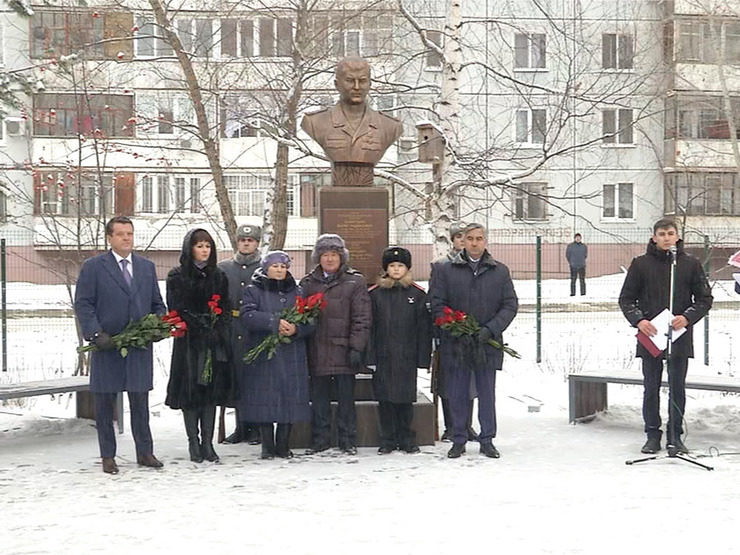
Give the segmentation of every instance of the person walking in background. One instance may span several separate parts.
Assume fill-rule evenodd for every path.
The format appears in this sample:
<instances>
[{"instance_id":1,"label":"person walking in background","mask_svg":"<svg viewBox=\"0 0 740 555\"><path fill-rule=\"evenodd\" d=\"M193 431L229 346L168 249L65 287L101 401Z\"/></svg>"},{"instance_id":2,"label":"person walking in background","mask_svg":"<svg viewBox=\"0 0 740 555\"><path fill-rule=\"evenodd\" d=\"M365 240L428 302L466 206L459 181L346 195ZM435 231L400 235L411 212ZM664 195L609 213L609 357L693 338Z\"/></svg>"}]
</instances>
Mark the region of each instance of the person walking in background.
<instances>
[{"instance_id":1,"label":"person walking in background","mask_svg":"<svg viewBox=\"0 0 740 555\"><path fill-rule=\"evenodd\" d=\"M432 392L437 394L442 402L444 431L441 437L441 441L452 441L452 420L445 382L447 376L441 365L437 364L432 376ZM464 247L464 232L467 224L463 222L452 222L449 231L452 247L446 256L431 262L430 284L433 279L435 268L443 263L452 261ZM477 395L475 391L475 382L471 378L471 397L469 404L467 425L468 433L468 441L478 441L478 436L472 426L474 403L474 399ZM439 335L434 328L435 343L438 347Z\"/></svg>"},{"instance_id":2,"label":"person walking in background","mask_svg":"<svg viewBox=\"0 0 740 555\"><path fill-rule=\"evenodd\" d=\"M209 461L218 463L219 459L212 445L217 405L233 405L236 396L234 368L231 359L231 306L229 300L227 276L217 267L215 245L211 236L205 229L194 229L187 233L184 239L178 267L172 269L167 276L167 300L169 308L177 311L187 325L188 330L186 336L174 339L169 379L165 404L173 409L182 409L191 462Z\"/></svg>"},{"instance_id":3,"label":"person walking in background","mask_svg":"<svg viewBox=\"0 0 740 555\"><path fill-rule=\"evenodd\" d=\"M374 368L373 385L375 398L378 402L380 441L379 454L388 454L397 449L410 453L419 453L415 435L411 428L413 405L417 397L417 368L429 368L432 344L431 319L427 304L427 296L423 289L414 282L411 272L411 253L403 247L390 247L382 253L383 274L369 291L372 305L372 325L366 364Z\"/></svg>"},{"instance_id":4,"label":"person walking in background","mask_svg":"<svg viewBox=\"0 0 740 555\"><path fill-rule=\"evenodd\" d=\"M247 351L247 332L239 315L244 293L250 284L253 273L260 265L261 254L258 249L261 238L261 227L256 225L240 225L237 230L237 250L232 258L219 263L218 267L227 275L229 287L229 299L232 309L231 336L232 358L240 391L241 405L246 397L246 392L244 388L245 366L243 358ZM236 427L234 432L224 439L225 443L233 444L245 441L251 445L260 444L258 425L249 423L242 418L239 406L235 411Z\"/></svg>"},{"instance_id":5,"label":"person walking in background","mask_svg":"<svg viewBox=\"0 0 740 555\"><path fill-rule=\"evenodd\" d=\"M575 296L576 292L576 279L579 279L580 289L580 293L582 296L586 294L586 284L585 279L586 261L588 253L588 248L582 241L582 237L580 233L574 234L574 241L567 246L565 255L570 268L570 296Z\"/></svg>"},{"instance_id":6,"label":"person walking in background","mask_svg":"<svg viewBox=\"0 0 740 555\"><path fill-rule=\"evenodd\" d=\"M148 392L153 388L153 353L151 345L143 349L130 349L125 359L116 349L111 336L118 334L132 321L136 321L151 313L162 315L167 311L160 295L154 263L133 252L134 230L132 221L128 217L118 216L109 220L105 227L106 237L111 249L105 253L86 260L82 266L76 285L74 307L83 337L97 346L99 350L90 354L90 389L94 396L96 426L104 473L117 474L119 470L116 461L116 442L113 421L115 399L119 392L127 391L130 405L131 427L136 449L136 460L139 465L156 468L164 466L153 454L153 442L149 424Z\"/></svg>"},{"instance_id":7,"label":"person walking in background","mask_svg":"<svg viewBox=\"0 0 740 555\"><path fill-rule=\"evenodd\" d=\"M349 267L349 253L341 236L333 234L323 234L317 238L312 254L312 262L317 265L300 283L305 294L310 296L320 292L324 293L327 304L319 319L316 333L309 339L308 348L312 406L312 445L307 454L317 453L329 449L331 445L330 426L330 404L331 382L335 383L338 400L337 423L338 447L347 454L356 454L356 417L354 401L355 374L364 369L363 356L368 340L371 321L371 307L365 278L357 271Z\"/></svg>"},{"instance_id":8,"label":"person walking in background","mask_svg":"<svg viewBox=\"0 0 740 555\"><path fill-rule=\"evenodd\" d=\"M292 458L293 454L289 448L290 435L293 423L310 420L309 393L309 377L306 350L306 339L315 330L315 324L294 324L280 318L280 313L285 309L294 306L297 297L302 296L302 291L288 270L291 263L289 257L284 251L270 251L263 257L260 268L256 270L244 295L244 302L241 308L241 318L245 329L249 330L249 341L246 350L258 346L269 334L278 334L292 340L288 343L279 344L272 359L268 359L267 354L261 354L253 363L246 365L243 391L247 397L241 399L241 412L249 422L259 423L262 440L261 459L271 459L276 456L283 458Z\"/></svg>"},{"instance_id":9,"label":"person walking in background","mask_svg":"<svg viewBox=\"0 0 740 555\"><path fill-rule=\"evenodd\" d=\"M619 296L619 305L625 317L631 325L650 338L669 330L659 330L650 322L653 318L671 306L670 296L673 291L673 316L670 325L673 330L687 330L673 342L671 356L668 362L669 405L666 447L678 453L687 454L688 450L681 439L685 406L685 382L689 358L693 358L693 326L709 312L713 302L713 296L701 263L696 257L685 252L675 221L668 219L662 219L655 223L645 254L634 258L629 268ZM664 352L655 357L638 341L636 356L642 360L642 369L644 381L643 412L644 428L648 439L641 449L642 453L653 454L661 450L660 390L663 370ZM671 270L675 255L675 285L671 285Z\"/></svg>"},{"instance_id":10,"label":"person walking in background","mask_svg":"<svg viewBox=\"0 0 740 555\"><path fill-rule=\"evenodd\" d=\"M441 365L448 374L446 384L451 411L453 428L453 445L448 453L448 458L458 458L464 453L468 434L467 423L471 379L475 380L478 396L478 408L480 453L491 458L499 458L500 454L492 442L497 432L495 405L495 385L496 371L502 368L503 352L489 345L488 340L493 339L504 345L503 333L517 314L518 301L508 268L491 257L486 248L486 230L481 224L471 223L465 229L464 248L453 260L437 267L430 285L430 292L433 318L442 318L446 310L460 311L473 316L481 326L477 337L465 336L456 337L446 330L440 330Z\"/></svg>"}]
</instances>

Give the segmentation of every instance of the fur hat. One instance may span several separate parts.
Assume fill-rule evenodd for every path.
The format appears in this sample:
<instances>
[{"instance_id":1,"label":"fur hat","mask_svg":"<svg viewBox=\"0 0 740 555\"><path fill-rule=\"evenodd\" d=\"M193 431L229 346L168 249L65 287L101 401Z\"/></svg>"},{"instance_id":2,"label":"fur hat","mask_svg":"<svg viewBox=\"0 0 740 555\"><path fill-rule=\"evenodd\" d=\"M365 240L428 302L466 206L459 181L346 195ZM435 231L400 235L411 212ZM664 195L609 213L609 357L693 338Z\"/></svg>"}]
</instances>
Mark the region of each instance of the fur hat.
<instances>
[{"instance_id":1,"label":"fur hat","mask_svg":"<svg viewBox=\"0 0 740 555\"><path fill-rule=\"evenodd\" d=\"M261 239L262 231L260 226L254 225L242 225L238 227L236 237L237 239L250 238L254 239L259 242Z\"/></svg>"},{"instance_id":2,"label":"fur hat","mask_svg":"<svg viewBox=\"0 0 740 555\"><path fill-rule=\"evenodd\" d=\"M320 262L321 255L329 251L336 251L340 256L342 265L346 264L349 259L349 254L344 241L339 235L326 233L319 236L316 241L311 257L313 264L319 264Z\"/></svg>"},{"instance_id":3,"label":"fur hat","mask_svg":"<svg viewBox=\"0 0 740 555\"><path fill-rule=\"evenodd\" d=\"M261 260L261 266L263 270L267 270L267 268L273 264L279 263L283 263L289 268L291 264L291 260L288 254L281 250L273 250L275 251L270 251L263 256Z\"/></svg>"},{"instance_id":4,"label":"fur hat","mask_svg":"<svg viewBox=\"0 0 740 555\"><path fill-rule=\"evenodd\" d=\"M456 235L464 232L467 226L466 222L459 221L461 222L452 222L449 227L449 235L452 240Z\"/></svg>"},{"instance_id":5,"label":"fur hat","mask_svg":"<svg viewBox=\"0 0 740 555\"><path fill-rule=\"evenodd\" d=\"M411 262L412 260L410 251L404 247L394 246L384 250L382 256L382 266L384 271L386 271L389 264L393 262L399 262L405 265L409 270L411 267Z\"/></svg>"}]
</instances>

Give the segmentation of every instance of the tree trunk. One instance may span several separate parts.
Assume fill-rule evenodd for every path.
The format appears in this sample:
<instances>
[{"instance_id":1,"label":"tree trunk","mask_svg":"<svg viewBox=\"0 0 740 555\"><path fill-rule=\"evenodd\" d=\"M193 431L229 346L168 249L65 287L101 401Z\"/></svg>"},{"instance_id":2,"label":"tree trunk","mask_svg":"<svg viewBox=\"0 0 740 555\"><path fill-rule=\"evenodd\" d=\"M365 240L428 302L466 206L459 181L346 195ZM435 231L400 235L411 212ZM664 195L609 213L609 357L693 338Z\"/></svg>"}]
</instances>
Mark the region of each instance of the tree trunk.
<instances>
[{"instance_id":1,"label":"tree trunk","mask_svg":"<svg viewBox=\"0 0 740 555\"><path fill-rule=\"evenodd\" d=\"M189 96L194 108L197 120L198 136L202 142L212 176L215 191L225 228L231 243L232 249L237 250L236 234L237 226L228 193L223 181L223 170L220 160L220 155L218 139L211 136L211 130L202 97L201 87L191 61L187 54L183 51L181 41L172 28L161 0L149 0L158 24L163 33L164 39L173 49L184 74Z\"/></svg>"},{"instance_id":2,"label":"tree trunk","mask_svg":"<svg viewBox=\"0 0 740 555\"><path fill-rule=\"evenodd\" d=\"M270 250L274 250L283 249L285 242L287 231L287 193L289 150L288 146L281 143L277 148L275 171L275 183L274 192L272 200L271 221L271 227L272 235L270 239Z\"/></svg>"}]
</instances>

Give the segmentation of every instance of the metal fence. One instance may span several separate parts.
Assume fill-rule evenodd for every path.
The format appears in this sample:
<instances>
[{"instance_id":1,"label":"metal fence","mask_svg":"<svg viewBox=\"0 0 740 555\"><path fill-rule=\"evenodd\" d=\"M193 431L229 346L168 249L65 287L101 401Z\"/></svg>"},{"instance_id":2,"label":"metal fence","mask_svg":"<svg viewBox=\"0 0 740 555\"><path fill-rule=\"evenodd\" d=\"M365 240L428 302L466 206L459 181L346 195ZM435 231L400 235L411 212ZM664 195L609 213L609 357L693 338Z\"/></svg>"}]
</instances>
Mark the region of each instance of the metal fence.
<instances>
[{"instance_id":1,"label":"metal fence","mask_svg":"<svg viewBox=\"0 0 740 555\"><path fill-rule=\"evenodd\" d=\"M621 369L632 367L635 347L634 330L630 329L616 305L625 272L633 257L644 251L651 232L633 232L616 234L582 231L584 242L588 247L585 295L570 296L569 272L564 253L571 235L526 233L501 230L489 233L489 248L492 255L510 267L520 301L520 312L507 333L507 341L523 354L522 361L512 361L512 369L521 364L537 365L543 372L561 373L588 368ZM61 253L57 251L34 251L33 247L13 247L5 248L2 269L2 371L0 381L6 382L69 375L79 371L76 351L78 336L72 309L74 282L82 260L95 253ZM738 353L732 347L739 344L740 328L736 323L740 307L740 297L734 293L727 260L730 254L740 249L740 236L728 236L727 229L706 229L684 234L686 249L705 263L715 296L715 305L708 319L695 329L696 362L712 373L731 373L738 369ZM414 252L413 270L417 279L423 283L427 279L429 263L433 258L431 244L407 245ZM177 264L178 252L145 252L155 262L161 279ZM293 250L293 273L300 278L310 267L309 250ZM161 380L167 375L169 362L169 342L163 342L155 352ZM228 257L229 252L221 252L220 259ZM309 245L314 238L306 238Z\"/></svg>"}]
</instances>

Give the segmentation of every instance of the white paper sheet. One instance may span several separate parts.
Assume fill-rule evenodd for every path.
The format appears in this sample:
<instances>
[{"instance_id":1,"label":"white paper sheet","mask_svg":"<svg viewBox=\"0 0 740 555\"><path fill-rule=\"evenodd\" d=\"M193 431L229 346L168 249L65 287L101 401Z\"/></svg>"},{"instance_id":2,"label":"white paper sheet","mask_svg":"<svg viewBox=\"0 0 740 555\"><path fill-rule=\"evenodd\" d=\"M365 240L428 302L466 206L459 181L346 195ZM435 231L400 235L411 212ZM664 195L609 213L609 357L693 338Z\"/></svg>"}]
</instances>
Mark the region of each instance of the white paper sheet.
<instances>
[{"instance_id":1,"label":"white paper sheet","mask_svg":"<svg viewBox=\"0 0 740 555\"><path fill-rule=\"evenodd\" d=\"M655 345L660 349L663 350L667 348L667 334L670 324L674 317L667 308L651 320L651 322L658 331L656 335L650 338ZM686 332L686 328L672 331L672 340L673 342Z\"/></svg>"}]
</instances>

